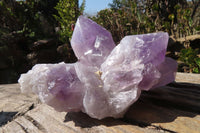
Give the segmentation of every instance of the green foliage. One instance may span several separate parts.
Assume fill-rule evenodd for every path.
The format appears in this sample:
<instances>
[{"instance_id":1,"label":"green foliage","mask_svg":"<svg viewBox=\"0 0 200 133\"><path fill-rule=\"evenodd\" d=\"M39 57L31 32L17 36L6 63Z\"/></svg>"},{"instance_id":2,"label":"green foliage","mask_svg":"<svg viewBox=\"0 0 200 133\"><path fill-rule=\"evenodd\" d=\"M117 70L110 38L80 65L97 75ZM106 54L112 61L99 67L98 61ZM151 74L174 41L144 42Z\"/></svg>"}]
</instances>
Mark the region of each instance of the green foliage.
<instances>
[{"instance_id":1,"label":"green foliage","mask_svg":"<svg viewBox=\"0 0 200 133\"><path fill-rule=\"evenodd\" d=\"M128 1L126 0L113 0L112 3L109 4L109 6L113 9L117 10L122 8L123 7L128 4Z\"/></svg>"},{"instance_id":2,"label":"green foliage","mask_svg":"<svg viewBox=\"0 0 200 133\"><path fill-rule=\"evenodd\" d=\"M177 28L176 30L181 32L183 36L191 35L193 33L193 29L195 29L195 25L193 25L193 21L191 15L192 15L191 10L193 9L189 8L181 9L183 8L177 8L176 13L177 11L177 22L176 26L177 24Z\"/></svg>"},{"instance_id":3,"label":"green foliage","mask_svg":"<svg viewBox=\"0 0 200 133\"><path fill-rule=\"evenodd\" d=\"M47 5L44 4L44 0L34 1L36 0L31 0L15 2L16 1L11 2L5 1L4 0L0 2L0 34L6 34L12 32L19 33L23 33L25 37L28 37L40 39L50 36L51 36L53 30L52 29L50 25L54 25L52 24L55 23L55 19L53 17L51 13L55 13L54 8L47 11L46 10L47 6L48 7L56 6L49 2L45 4Z\"/></svg>"},{"instance_id":4,"label":"green foliage","mask_svg":"<svg viewBox=\"0 0 200 133\"><path fill-rule=\"evenodd\" d=\"M183 61L184 63L190 67L190 72L199 73L200 73L200 58L196 55L198 55L198 49L186 48L188 49L182 49L179 56L179 60Z\"/></svg>"},{"instance_id":5,"label":"green foliage","mask_svg":"<svg viewBox=\"0 0 200 133\"><path fill-rule=\"evenodd\" d=\"M193 7L195 6L190 4L185 0L176 0L172 1L160 0L159 1L155 0L147 1L143 0L137 1L139 0L114 0L110 5L110 9L101 10L97 15L98 16L91 18L95 21L110 31L113 35L115 42L119 42L125 35L134 34L140 34L152 32L165 31L176 38L181 37L195 33L194 31L199 29L198 24L194 23L192 17L195 13Z\"/></svg>"},{"instance_id":6,"label":"green foliage","mask_svg":"<svg viewBox=\"0 0 200 133\"><path fill-rule=\"evenodd\" d=\"M83 13L85 9L86 2L87 1L83 0L81 6L80 4L79 10L80 14L84 14Z\"/></svg>"},{"instance_id":7,"label":"green foliage","mask_svg":"<svg viewBox=\"0 0 200 133\"><path fill-rule=\"evenodd\" d=\"M61 30L60 29L59 34L60 39L63 43L67 43L71 42L69 41L72 35L73 30L72 29L72 25L74 25L79 15L84 11L85 5L85 0L83 2L81 6L79 8L78 1L79 0L59 0L59 1L55 8L58 12L58 15L54 15L55 18L59 23Z\"/></svg>"},{"instance_id":8,"label":"green foliage","mask_svg":"<svg viewBox=\"0 0 200 133\"><path fill-rule=\"evenodd\" d=\"M145 33L144 25L145 25L148 20L144 21L142 21L146 18L138 11L136 3L128 1L127 2L123 1L122 0L123 4L116 3L111 6L114 8L102 10L99 12L98 12L97 16L92 18L95 21L107 29L112 33L114 41L117 43L126 35L134 34ZM124 3L126 6L122 6ZM128 6L129 4L129 8L125 7ZM118 2L120 1L115 1Z\"/></svg>"},{"instance_id":9,"label":"green foliage","mask_svg":"<svg viewBox=\"0 0 200 133\"><path fill-rule=\"evenodd\" d=\"M198 31L200 31L200 25L199 25L194 28Z\"/></svg>"}]
</instances>

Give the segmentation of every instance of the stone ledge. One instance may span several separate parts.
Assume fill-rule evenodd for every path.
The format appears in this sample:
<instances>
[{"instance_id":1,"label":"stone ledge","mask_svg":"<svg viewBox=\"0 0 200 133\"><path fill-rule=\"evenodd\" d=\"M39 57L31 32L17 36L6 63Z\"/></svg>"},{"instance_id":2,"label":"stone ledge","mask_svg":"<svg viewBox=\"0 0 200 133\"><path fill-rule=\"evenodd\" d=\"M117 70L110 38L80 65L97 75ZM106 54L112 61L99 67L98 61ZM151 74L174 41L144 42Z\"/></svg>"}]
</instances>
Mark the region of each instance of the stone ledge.
<instances>
[{"instance_id":1,"label":"stone ledge","mask_svg":"<svg viewBox=\"0 0 200 133\"><path fill-rule=\"evenodd\" d=\"M46 105L40 103L34 94L20 94L19 84L0 85L0 132L5 133L11 133L15 132L26 133L65 133L63 132L72 133L99 133L103 132L114 133L158 133L162 132L171 133L177 132L186 133L196 133L200 132L200 93L200 75L198 74L177 73L176 82L172 83L167 86L161 87L148 92L143 92L137 102L132 105L124 117L125 118L119 119L108 118L101 120L93 119L83 113L74 113L58 112Z\"/></svg>"}]
</instances>

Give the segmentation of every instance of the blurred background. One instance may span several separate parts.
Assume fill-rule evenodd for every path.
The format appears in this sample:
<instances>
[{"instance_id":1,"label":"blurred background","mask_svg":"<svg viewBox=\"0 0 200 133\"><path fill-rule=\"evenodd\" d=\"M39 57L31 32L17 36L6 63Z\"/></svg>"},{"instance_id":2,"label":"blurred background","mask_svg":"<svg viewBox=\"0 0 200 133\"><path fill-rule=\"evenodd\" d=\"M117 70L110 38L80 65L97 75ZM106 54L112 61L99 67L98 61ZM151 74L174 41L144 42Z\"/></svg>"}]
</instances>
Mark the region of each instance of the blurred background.
<instances>
[{"instance_id":1,"label":"blurred background","mask_svg":"<svg viewBox=\"0 0 200 133\"><path fill-rule=\"evenodd\" d=\"M25 73L36 64L41 63L57 63L63 61L69 63L75 62L77 60L71 48L70 41L76 21L79 15L85 15L110 31L116 44L118 44L123 37L127 35L141 34L164 31L169 33L170 36L168 49L166 55L178 60L179 66L178 71L183 72L200 73L200 0L112 0L108 1L102 0L93 1L89 0L20 0L0 0L0 84L12 83L16 83L21 73Z\"/></svg>"}]
</instances>

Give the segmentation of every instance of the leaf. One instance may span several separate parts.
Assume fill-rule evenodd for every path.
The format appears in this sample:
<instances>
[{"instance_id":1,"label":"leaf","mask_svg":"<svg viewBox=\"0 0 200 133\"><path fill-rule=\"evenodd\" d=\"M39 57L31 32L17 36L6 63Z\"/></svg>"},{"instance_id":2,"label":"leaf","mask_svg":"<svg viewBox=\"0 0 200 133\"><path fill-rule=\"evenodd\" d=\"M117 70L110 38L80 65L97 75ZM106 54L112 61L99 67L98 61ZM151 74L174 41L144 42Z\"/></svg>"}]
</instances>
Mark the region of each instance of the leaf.
<instances>
[{"instance_id":1,"label":"leaf","mask_svg":"<svg viewBox=\"0 0 200 133\"><path fill-rule=\"evenodd\" d=\"M171 14L167 17L171 20L174 20L175 17L174 14Z\"/></svg>"},{"instance_id":2,"label":"leaf","mask_svg":"<svg viewBox=\"0 0 200 133\"><path fill-rule=\"evenodd\" d=\"M200 73L199 69L197 68L193 68L193 72L196 73Z\"/></svg>"},{"instance_id":3,"label":"leaf","mask_svg":"<svg viewBox=\"0 0 200 133\"><path fill-rule=\"evenodd\" d=\"M196 58L195 61L199 68L200 68L200 58Z\"/></svg>"}]
</instances>

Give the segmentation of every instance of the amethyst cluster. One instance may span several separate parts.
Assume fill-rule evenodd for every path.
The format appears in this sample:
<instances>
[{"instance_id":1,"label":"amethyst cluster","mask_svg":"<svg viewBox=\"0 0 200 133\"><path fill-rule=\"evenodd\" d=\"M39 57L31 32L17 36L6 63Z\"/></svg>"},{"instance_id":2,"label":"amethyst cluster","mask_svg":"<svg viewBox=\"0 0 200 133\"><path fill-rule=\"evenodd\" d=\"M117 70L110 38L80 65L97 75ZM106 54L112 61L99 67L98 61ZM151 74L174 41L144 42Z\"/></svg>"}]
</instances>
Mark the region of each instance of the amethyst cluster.
<instances>
[{"instance_id":1,"label":"amethyst cluster","mask_svg":"<svg viewBox=\"0 0 200 133\"><path fill-rule=\"evenodd\" d=\"M41 101L53 107L59 111L81 111L86 113L93 118L101 119L107 117L111 117L118 118L123 116L126 111L139 97L142 90L149 90L157 87L162 86L174 81L177 67L177 62L170 58L165 58L165 54L169 38L167 33L162 32L139 35L132 35L124 37L118 45L116 46L109 32L91 20L83 16L80 16L77 21L71 41L72 47L78 59L78 62L71 64L60 63L58 64L36 64L27 74L22 74L19 80L22 92L33 92L37 94Z\"/></svg>"}]
</instances>

